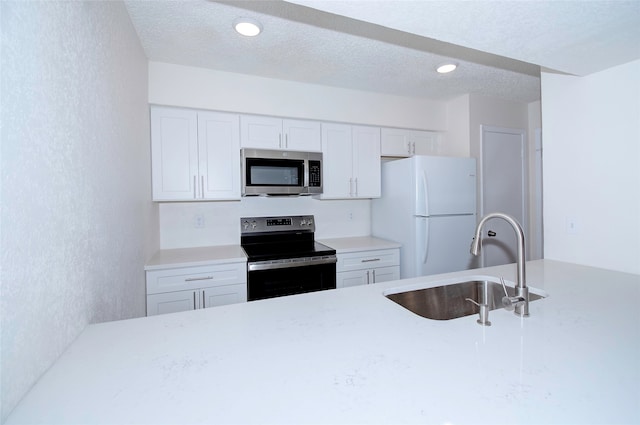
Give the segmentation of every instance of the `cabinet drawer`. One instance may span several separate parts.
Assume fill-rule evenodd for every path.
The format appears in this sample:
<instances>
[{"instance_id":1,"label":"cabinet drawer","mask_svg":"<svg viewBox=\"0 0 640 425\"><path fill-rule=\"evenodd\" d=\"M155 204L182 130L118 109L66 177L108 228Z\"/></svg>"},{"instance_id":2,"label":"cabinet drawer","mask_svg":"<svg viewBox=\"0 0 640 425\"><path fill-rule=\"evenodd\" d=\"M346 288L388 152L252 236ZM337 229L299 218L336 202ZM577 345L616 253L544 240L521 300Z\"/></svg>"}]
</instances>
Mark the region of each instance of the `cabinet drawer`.
<instances>
[{"instance_id":1,"label":"cabinet drawer","mask_svg":"<svg viewBox=\"0 0 640 425\"><path fill-rule=\"evenodd\" d=\"M213 266L191 267L149 271L147 273L147 294L152 294L219 286L246 283L246 262L238 263L222 264Z\"/></svg>"},{"instance_id":2,"label":"cabinet drawer","mask_svg":"<svg viewBox=\"0 0 640 425\"><path fill-rule=\"evenodd\" d=\"M390 249L386 250L363 251L346 253L337 255L337 260L336 271L339 272L385 267L395 266L399 265L399 249Z\"/></svg>"}]
</instances>

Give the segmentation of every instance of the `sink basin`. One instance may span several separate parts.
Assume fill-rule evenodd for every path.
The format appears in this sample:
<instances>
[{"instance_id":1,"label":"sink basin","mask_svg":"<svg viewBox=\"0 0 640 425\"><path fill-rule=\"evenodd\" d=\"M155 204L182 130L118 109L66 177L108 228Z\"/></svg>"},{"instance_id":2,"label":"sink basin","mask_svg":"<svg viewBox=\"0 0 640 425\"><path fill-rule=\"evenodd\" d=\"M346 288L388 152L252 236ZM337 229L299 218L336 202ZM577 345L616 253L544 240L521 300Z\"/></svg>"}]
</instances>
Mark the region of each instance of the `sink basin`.
<instances>
[{"instance_id":1,"label":"sink basin","mask_svg":"<svg viewBox=\"0 0 640 425\"><path fill-rule=\"evenodd\" d=\"M480 304L486 299L491 311L502 307L503 288L498 278L485 276L467 276L464 281L456 281L440 286L423 289L418 289L392 293L385 293L386 297L405 308L422 317L435 320L448 320L460 317L478 314L479 307L465 299L469 298ZM529 302L546 297L534 292L529 287ZM515 296L515 291L512 282L506 282L509 296Z\"/></svg>"}]
</instances>

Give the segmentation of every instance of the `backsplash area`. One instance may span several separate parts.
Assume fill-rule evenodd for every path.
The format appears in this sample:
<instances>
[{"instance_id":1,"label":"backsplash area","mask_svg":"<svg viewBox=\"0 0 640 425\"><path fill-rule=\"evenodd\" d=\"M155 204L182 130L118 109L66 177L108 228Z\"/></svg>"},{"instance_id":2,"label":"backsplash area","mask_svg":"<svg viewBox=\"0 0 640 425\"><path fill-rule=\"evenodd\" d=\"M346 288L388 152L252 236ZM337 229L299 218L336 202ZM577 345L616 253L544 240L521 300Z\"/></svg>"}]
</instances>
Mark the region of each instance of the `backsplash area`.
<instances>
[{"instance_id":1,"label":"backsplash area","mask_svg":"<svg viewBox=\"0 0 640 425\"><path fill-rule=\"evenodd\" d=\"M316 239L357 236L365 236L370 234L370 200L319 200L304 196L302 197L245 197L240 201L218 202L161 203L159 208L160 248L167 249L234 244L240 244L240 217L251 216L269 216L314 214L316 221Z\"/></svg>"}]
</instances>

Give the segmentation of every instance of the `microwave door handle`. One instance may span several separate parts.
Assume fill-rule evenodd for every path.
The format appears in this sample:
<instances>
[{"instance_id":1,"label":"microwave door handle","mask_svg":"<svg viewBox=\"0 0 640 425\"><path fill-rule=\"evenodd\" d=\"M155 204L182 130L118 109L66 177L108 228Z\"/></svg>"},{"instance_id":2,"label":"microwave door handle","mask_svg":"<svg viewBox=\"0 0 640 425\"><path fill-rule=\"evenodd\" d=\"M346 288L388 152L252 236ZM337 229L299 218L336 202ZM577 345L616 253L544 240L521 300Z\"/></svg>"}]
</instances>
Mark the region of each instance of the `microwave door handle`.
<instances>
[{"instance_id":1,"label":"microwave door handle","mask_svg":"<svg viewBox=\"0 0 640 425\"><path fill-rule=\"evenodd\" d=\"M309 171L309 161L304 159L303 164L303 177L304 183L303 181L303 186L307 188L309 187L310 180Z\"/></svg>"}]
</instances>

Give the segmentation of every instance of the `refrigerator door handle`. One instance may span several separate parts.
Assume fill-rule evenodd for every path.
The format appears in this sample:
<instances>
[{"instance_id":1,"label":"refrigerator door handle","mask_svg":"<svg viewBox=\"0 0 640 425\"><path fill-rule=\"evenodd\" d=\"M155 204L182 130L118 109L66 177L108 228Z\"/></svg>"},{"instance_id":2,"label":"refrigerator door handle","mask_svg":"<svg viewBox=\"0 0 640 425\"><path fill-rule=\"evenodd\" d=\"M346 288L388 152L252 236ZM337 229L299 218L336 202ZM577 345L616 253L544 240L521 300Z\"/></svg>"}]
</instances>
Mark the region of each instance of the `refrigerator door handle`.
<instances>
[{"instance_id":1,"label":"refrigerator door handle","mask_svg":"<svg viewBox=\"0 0 640 425\"><path fill-rule=\"evenodd\" d=\"M429 240L429 219L424 219L425 223L423 237L425 238L424 247L424 252L422 260L422 264L426 264L430 245Z\"/></svg>"},{"instance_id":2,"label":"refrigerator door handle","mask_svg":"<svg viewBox=\"0 0 640 425\"><path fill-rule=\"evenodd\" d=\"M419 177L419 181L417 182L416 195L416 215L423 216L429 216L429 201L426 170L422 170Z\"/></svg>"}]
</instances>

